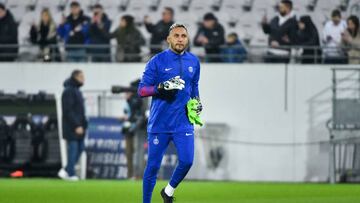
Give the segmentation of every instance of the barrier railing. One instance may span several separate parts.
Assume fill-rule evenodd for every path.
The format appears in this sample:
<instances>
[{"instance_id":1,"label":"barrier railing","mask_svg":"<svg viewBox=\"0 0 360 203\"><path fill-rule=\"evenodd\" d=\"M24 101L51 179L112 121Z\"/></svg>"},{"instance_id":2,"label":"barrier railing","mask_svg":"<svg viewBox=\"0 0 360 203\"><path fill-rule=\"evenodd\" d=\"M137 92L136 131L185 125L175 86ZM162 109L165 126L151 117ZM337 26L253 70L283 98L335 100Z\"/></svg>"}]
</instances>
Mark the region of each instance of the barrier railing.
<instances>
[{"instance_id":1,"label":"barrier railing","mask_svg":"<svg viewBox=\"0 0 360 203\"><path fill-rule=\"evenodd\" d=\"M190 46L190 50L197 55L204 62L228 62L239 63L243 62L254 63L262 62L277 63L310 63L314 64L325 63L348 63L349 60L360 60L360 52L360 47L336 47L314 46L280 46L275 48L271 48L267 46L229 46L223 45L214 53L205 53L204 47L200 47ZM154 49L163 50L165 47L161 45L159 46L151 45L142 47L136 52L130 53L126 51L127 47L120 48L116 45L74 45L54 44L45 46L35 45L22 45L4 44L0 46L0 61L68 61L91 62L145 62L154 54L149 50ZM347 54L349 50L359 52L359 54L353 54L350 56Z\"/></svg>"}]
</instances>

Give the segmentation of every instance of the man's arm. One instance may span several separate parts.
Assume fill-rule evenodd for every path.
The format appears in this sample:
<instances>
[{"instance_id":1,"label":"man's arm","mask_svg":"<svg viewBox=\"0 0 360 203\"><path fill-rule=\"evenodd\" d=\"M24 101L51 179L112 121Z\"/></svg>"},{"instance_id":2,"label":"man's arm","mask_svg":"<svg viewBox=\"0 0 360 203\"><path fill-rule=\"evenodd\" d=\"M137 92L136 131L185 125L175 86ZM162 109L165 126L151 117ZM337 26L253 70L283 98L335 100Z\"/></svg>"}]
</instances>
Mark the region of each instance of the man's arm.
<instances>
[{"instance_id":1,"label":"man's arm","mask_svg":"<svg viewBox=\"0 0 360 203\"><path fill-rule=\"evenodd\" d=\"M201 97L199 95L199 91L198 86L200 75L200 64L198 60L197 66L195 70L196 70L193 81L192 82L192 87L191 98L197 98Z\"/></svg>"},{"instance_id":2,"label":"man's arm","mask_svg":"<svg viewBox=\"0 0 360 203\"><path fill-rule=\"evenodd\" d=\"M141 81L138 88L138 95L142 97L146 97L155 95L158 93L157 90L157 84L155 84L156 80L155 81L156 73L156 66L154 58L152 58L146 65L145 70L142 77Z\"/></svg>"},{"instance_id":3,"label":"man's arm","mask_svg":"<svg viewBox=\"0 0 360 203\"><path fill-rule=\"evenodd\" d=\"M69 89L65 89L62 96L62 107L63 115L66 119L70 121L74 127L80 127L82 123L81 122L78 116L76 116L73 110L74 100L74 95Z\"/></svg>"}]
</instances>

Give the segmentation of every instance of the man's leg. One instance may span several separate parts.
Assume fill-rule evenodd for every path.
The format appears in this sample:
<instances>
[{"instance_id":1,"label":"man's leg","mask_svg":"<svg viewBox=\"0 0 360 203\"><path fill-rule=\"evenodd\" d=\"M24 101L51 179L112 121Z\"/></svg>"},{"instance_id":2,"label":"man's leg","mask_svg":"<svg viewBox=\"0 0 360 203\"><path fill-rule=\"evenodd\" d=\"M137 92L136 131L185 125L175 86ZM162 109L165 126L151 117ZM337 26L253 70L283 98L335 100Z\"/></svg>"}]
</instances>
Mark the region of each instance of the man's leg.
<instances>
[{"instance_id":1,"label":"man's leg","mask_svg":"<svg viewBox=\"0 0 360 203\"><path fill-rule=\"evenodd\" d=\"M190 169L192 165L194 157L194 132L190 132L186 133L185 132L183 133L177 133L173 135L173 141L175 145L177 151L178 157L178 164L174 172L168 185L165 189L165 193L169 196L173 195L175 189L179 184L185 177Z\"/></svg>"},{"instance_id":2,"label":"man's leg","mask_svg":"<svg viewBox=\"0 0 360 203\"><path fill-rule=\"evenodd\" d=\"M77 140L77 144L78 148L76 157L75 164L78 163L79 160L81 156L83 151L84 151L85 146L84 143L84 139L79 139L81 140Z\"/></svg>"},{"instance_id":3,"label":"man's leg","mask_svg":"<svg viewBox=\"0 0 360 203\"><path fill-rule=\"evenodd\" d=\"M153 190L156 183L157 174L160 167L163 156L169 143L171 134L157 134L149 133L148 138L148 159L146 168L144 173L143 182L143 203L150 203Z\"/></svg>"},{"instance_id":4,"label":"man's leg","mask_svg":"<svg viewBox=\"0 0 360 203\"><path fill-rule=\"evenodd\" d=\"M127 174L127 178L132 178L134 175L133 163L134 143L134 135L132 134L127 134L129 135L125 135L126 149L125 148L126 153L127 163L128 172Z\"/></svg>"},{"instance_id":5,"label":"man's leg","mask_svg":"<svg viewBox=\"0 0 360 203\"><path fill-rule=\"evenodd\" d=\"M78 145L77 141L73 140L68 140L67 143L67 164L65 169L69 176L70 177L75 175L75 166L77 158L78 150Z\"/></svg>"}]
</instances>

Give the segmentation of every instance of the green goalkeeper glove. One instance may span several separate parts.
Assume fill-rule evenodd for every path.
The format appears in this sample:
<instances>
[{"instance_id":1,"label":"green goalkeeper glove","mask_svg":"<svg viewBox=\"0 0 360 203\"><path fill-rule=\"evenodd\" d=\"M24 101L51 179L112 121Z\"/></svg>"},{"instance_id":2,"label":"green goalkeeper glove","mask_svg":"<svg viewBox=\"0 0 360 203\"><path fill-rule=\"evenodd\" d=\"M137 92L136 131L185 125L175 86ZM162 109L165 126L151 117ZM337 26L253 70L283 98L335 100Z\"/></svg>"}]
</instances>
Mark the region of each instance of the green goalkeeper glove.
<instances>
[{"instance_id":1,"label":"green goalkeeper glove","mask_svg":"<svg viewBox=\"0 0 360 203\"><path fill-rule=\"evenodd\" d=\"M187 115L190 122L191 123L194 125L198 125L203 126L203 123L199 115L199 105L201 105L198 99L190 99L187 104ZM202 109L202 106L201 107Z\"/></svg>"}]
</instances>

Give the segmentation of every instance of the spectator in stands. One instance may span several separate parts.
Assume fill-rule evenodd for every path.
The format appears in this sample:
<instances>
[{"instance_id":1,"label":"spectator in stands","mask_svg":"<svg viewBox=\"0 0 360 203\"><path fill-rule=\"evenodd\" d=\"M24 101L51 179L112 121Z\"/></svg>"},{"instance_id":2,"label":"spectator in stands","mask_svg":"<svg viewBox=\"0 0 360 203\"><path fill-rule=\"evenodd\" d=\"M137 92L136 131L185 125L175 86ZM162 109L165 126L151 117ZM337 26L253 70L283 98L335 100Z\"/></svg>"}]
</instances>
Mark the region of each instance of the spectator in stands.
<instances>
[{"instance_id":1,"label":"spectator in stands","mask_svg":"<svg viewBox=\"0 0 360 203\"><path fill-rule=\"evenodd\" d=\"M226 41L226 45L223 49L222 47L222 60L223 62L232 63L239 63L244 62L244 61L246 58L247 52L240 41L237 34L235 33L231 33L227 35Z\"/></svg>"},{"instance_id":2,"label":"spectator in stands","mask_svg":"<svg viewBox=\"0 0 360 203\"><path fill-rule=\"evenodd\" d=\"M65 180L75 181L79 180L75 173L75 166L79 159L84 149L84 140L86 132L87 124L87 120L85 116L85 109L83 96L79 88L84 84L84 73L80 70L74 70L71 75L69 79L65 80L64 85L64 90L62 94L62 121L63 137L67 142L67 163L66 168L60 170L58 174L59 177Z\"/></svg>"},{"instance_id":3,"label":"spectator in stands","mask_svg":"<svg viewBox=\"0 0 360 203\"><path fill-rule=\"evenodd\" d=\"M213 13L206 13L204 16L202 25L200 26L194 39L194 45L197 46L202 46L205 48L206 56L206 61L209 62L221 62L221 50L220 46L224 44L225 42L225 32L223 27L218 21L216 17Z\"/></svg>"},{"instance_id":4,"label":"spectator in stands","mask_svg":"<svg viewBox=\"0 0 360 203\"><path fill-rule=\"evenodd\" d=\"M62 23L58 28L58 33L61 38L65 41L67 54L66 53L66 57L67 61L72 62L82 62L86 61L86 50L83 46L89 42L89 32L90 18L84 15L82 9L81 11L80 5L77 1L73 1L70 5L71 11L70 15L67 18L63 17Z\"/></svg>"},{"instance_id":5,"label":"spectator in stands","mask_svg":"<svg viewBox=\"0 0 360 203\"><path fill-rule=\"evenodd\" d=\"M12 14L4 5L4 4L0 3L0 61L13 61L16 59L18 51L18 47L11 47L13 46L17 46L18 44L18 36L17 23L16 23Z\"/></svg>"},{"instance_id":6,"label":"spectator in stands","mask_svg":"<svg viewBox=\"0 0 360 203\"><path fill-rule=\"evenodd\" d=\"M329 64L343 64L347 63L347 59L346 54L342 48L341 45L342 34L346 31L347 26L345 21L341 19L341 12L338 10L333 10L331 16L332 19L325 24L323 31L323 39L322 39L325 47L324 47L323 51L324 59L324 63Z\"/></svg>"},{"instance_id":7,"label":"spectator in stands","mask_svg":"<svg viewBox=\"0 0 360 203\"><path fill-rule=\"evenodd\" d=\"M49 9L46 8L41 11L41 18L39 23L37 24L34 23L31 27L30 32L30 39L33 44L38 44L40 48L40 54L41 60L48 62L51 61L60 61L60 54L57 47L56 48L57 42L57 29L54 21L53 20Z\"/></svg>"},{"instance_id":8,"label":"spectator in stands","mask_svg":"<svg viewBox=\"0 0 360 203\"><path fill-rule=\"evenodd\" d=\"M296 17L293 11L293 6L292 1L288 0L282 0L278 6L278 15L273 18L269 23L265 15L262 21L262 28L264 33L269 35L268 43L270 47L267 52L266 62L275 63L289 63L290 59L290 54L291 48L281 47L282 46L289 46L296 45L297 22Z\"/></svg>"},{"instance_id":9,"label":"spectator in stands","mask_svg":"<svg viewBox=\"0 0 360 203\"><path fill-rule=\"evenodd\" d=\"M109 45L110 45L109 33L111 25L111 22L108 17L104 12L102 5L98 4L95 4L93 8L93 16L89 31L90 43L92 45L109 46L107 47L99 47L89 48L89 52L92 56L92 61L97 62L110 62L110 49Z\"/></svg>"},{"instance_id":10,"label":"spectator in stands","mask_svg":"<svg viewBox=\"0 0 360 203\"><path fill-rule=\"evenodd\" d=\"M140 62L141 60L140 51L141 53L141 46L145 44L145 40L141 33L136 27L134 23L134 19L131 15L126 15L121 17L120 23L118 28L112 33L111 34L111 38L115 38L117 41L117 49L116 60L119 62Z\"/></svg>"},{"instance_id":11,"label":"spectator in stands","mask_svg":"<svg viewBox=\"0 0 360 203\"><path fill-rule=\"evenodd\" d=\"M343 44L347 48L348 62L351 64L360 64L360 26L359 19L357 16L351 15L347 20L347 29L342 36L342 40Z\"/></svg>"},{"instance_id":12,"label":"spectator in stands","mask_svg":"<svg viewBox=\"0 0 360 203\"><path fill-rule=\"evenodd\" d=\"M162 20L161 20L156 24L155 25L150 21L150 17L145 15L144 19L144 23L148 32L152 34L150 43L151 47L150 51L152 55L156 55L155 54L160 52L164 49L161 48L166 46L167 49L167 44L166 40L170 26L174 23L173 18L174 20L174 10L170 7L165 7L163 12L162 15Z\"/></svg>"},{"instance_id":13,"label":"spectator in stands","mask_svg":"<svg viewBox=\"0 0 360 203\"><path fill-rule=\"evenodd\" d=\"M303 48L301 63L304 64L321 63L322 54L321 53L320 44L320 40L319 36L318 31L312 20L310 16L306 15L301 17L298 24L299 29L297 33L297 40L299 45L304 46L313 46L318 48Z\"/></svg>"}]
</instances>

